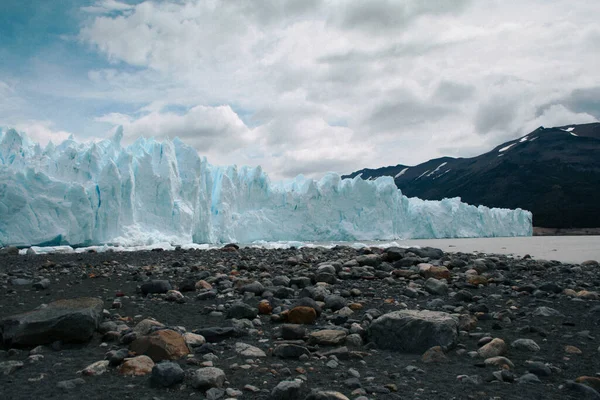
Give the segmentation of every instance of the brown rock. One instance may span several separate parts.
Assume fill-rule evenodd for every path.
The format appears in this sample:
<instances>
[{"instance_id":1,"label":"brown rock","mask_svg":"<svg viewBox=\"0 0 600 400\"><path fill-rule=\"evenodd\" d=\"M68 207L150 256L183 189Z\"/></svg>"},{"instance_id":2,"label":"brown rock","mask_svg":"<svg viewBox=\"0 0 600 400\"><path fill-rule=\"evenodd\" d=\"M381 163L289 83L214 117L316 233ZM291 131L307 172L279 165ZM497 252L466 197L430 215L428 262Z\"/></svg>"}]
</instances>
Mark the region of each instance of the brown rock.
<instances>
[{"instance_id":1,"label":"brown rock","mask_svg":"<svg viewBox=\"0 0 600 400\"><path fill-rule=\"evenodd\" d=\"M439 363L448 362L449 358L445 354L440 346L436 346L427 350L422 356L421 361L427 364L430 363Z\"/></svg>"},{"instance_id":2,"label":"brown rock","mask_svg":"<svg viewBox=\"0 0 600 400\"><path fill-rule=\"evenodd\" d=\"M268 300L263 300L259 303L258 308L259 314L267 315L271 314L273 308Z\"/></svg>"},{"instance_id":3,"label":"brown rock","mask_svg":"<svg viewBox=\"0 0 600 400\"><path fill-rule=\"evenodd\" d=\"M488 284L488 280L486 277L479 275L470 275L469 277L468 275L467 281L469 284L476 285L486 285Z\"/></svg>"},{"instance_id":4,"label":"brown rock","mask_svg":"<svg viewBox=\"0 0 600 400\"><path fill-rule=\"evenodd\" d=\"M474 316L472 316L467 314L463 314L459 316L459 330L466 331L471 331L475 329L477 325L478 319Z\"/></svg>"},{"instance_id":5,"label":"brown rock","mask_svg":"<svg viewBox=\"0 0 600 400\"><path fill-rule=\"evenodd\" d=\"M591 387L597 391L600 391L600 378L596 377L588 376L581 376L574 380L578 383L582 383L587 385Z\"/></svg>"},{"instance_id":6,"label":"brown rock","mask_svg":"<svg viewBox=\"0 0 600 400\"><path fill-rule=\"evenodd\" d=\"M360 303L351 303L347 306L352 310L354 311L361 310L363 307L364 306Z\"/></svg>"},{"instance_id":7,"label":"brown rock","mask_svg":"<svg viewBox=\"0 0 600 400\"><path fill-rule=\"evenodd\" d=\"M582 351L578 348L574 346L568 345L566 346L565 347L565 353L570 354L582 354Z\"/></svg>"},{"instance_id":8,"label":"brown rock","mask_svg":"<svg viewBox=\"0 0 600 400\"><path fill-rule=\"evenodd\" d=\"M205 289L209 290L213 288L211 284L204 280L200 280L196 282L195 286L196 290Z\"/></svg>"},{"instance_id":9,"label":"brown rock","mask_svg":"<svg viewBox=\"0 0 600 400\"><path fill-rule=\"evenodd\" d=\"M313 324L317 318L317 314L315 309L311 307L301 306L297 306L290 310L287 318L288 322L296 324Z\"/></svg>"},{"instance_id":10,"label":"brown rock","mask_svg":"<svg viewBox=\"0 0 600 400\"><path fill-rule=\"evenodd\" d=\"M123 363L119 368L119 373L123 375L132 376L142 376L151 373L153 368L155 364L151 358L145 355L142 355L127 359Z\"/></svg>"},{"instance_id":11,"label":"brown rock","mask_svg":"<svg viewBox=\"0 0 600 400\"><path fill-rule=\"evenodd\" d=\"M450 279L451 275L450 271L447 267L443 266L433 266L429 264L419 264L418 266L420 270L420 274L426 279L433 277L433 278L438 279ZM423 268L420 267L423 266Z\"/></svg>"},{"instance_id":12,"label":"brown rock","mask_svg":"<svg viewBox=\"0 0 600 400\"><path fill-rule=\"evenodd\" d=\"M595 292L584 290L577 292L577 297L580 298L591 300L596 300L600 299L600 295L596 292Z\"/></svg>"},{"instance_id":13,"label":"brown rock","mask_svg":"<svg viewBox=\"0 0 600 400\"><path fill-rule=\"evenodd\" d=\"M505 354L507 350L507 345L502 339L496 338L491 341L485 345L478 349L478 354L483 358L487 359L493 357L499 356Z\"/></svg>"},{"instance_id":14,"label":"brown rock","mask_svg":"<svg viewBox=\"0 0 600 400\"><path fill-rule=\"evenodd\" d=\"M575 290L571 289L564 289L563 292L564 295L571 297L575 297L577 296L577 292Z\"/></svg>"},{"instance_id":15,"label":"brown rock","mask_svg":"<svg viewBox=\"0 0 600 400\"><path fill-rule=\"evenodd\" d=\"M143 354L149 356L153 361L157 362L163 360L171 360L178 359L190 353L189 349L183 336L177 332L172 330L167 329L154 332L150 335L139 338L132 342L129 349L137 354Z\"/></svg>"}]
</instances>

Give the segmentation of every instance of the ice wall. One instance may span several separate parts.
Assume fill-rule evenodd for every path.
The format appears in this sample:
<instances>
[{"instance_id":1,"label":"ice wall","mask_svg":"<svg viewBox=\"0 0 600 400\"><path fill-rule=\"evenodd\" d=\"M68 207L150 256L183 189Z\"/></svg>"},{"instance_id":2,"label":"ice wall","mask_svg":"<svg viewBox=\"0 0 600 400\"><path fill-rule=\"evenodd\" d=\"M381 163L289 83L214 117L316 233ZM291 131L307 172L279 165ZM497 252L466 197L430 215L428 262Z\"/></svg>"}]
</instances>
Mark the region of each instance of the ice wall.
<instances>
[{"instance_id":1,"label":"ice wall","mask_svg":"<svg viewBox=\"0 0 600 400\"><path fill-rule=\"evenodd\" d=\"M529 211L476 207L461 203L459 198L430 201L404 197L389 176L372 181L365 181L358 178L341 180L338 174L328 174L317 182L300 176L288 182L272 183L260 167L213 166L178 139L159 141L141 138L127 148L120 145L123 134L121 129L111 138L95 143L79 143L71 138L56 146L51 143L44 148L13 130L0 133L0 245L64 244L83 245L108 243L136 245L167 241L175 244L292 240L315 241L342 240L386 240L408 238L523 236L532 235L532 217Z\"/></svg>"}]
</instances>

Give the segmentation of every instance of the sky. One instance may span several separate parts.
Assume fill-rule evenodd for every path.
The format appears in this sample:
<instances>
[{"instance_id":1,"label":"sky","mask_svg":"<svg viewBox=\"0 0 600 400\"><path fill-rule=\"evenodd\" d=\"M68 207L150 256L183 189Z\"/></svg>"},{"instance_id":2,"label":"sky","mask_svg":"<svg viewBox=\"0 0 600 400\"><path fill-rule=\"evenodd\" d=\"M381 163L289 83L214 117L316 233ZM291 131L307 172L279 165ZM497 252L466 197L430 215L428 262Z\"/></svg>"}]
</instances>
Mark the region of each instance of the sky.
<instances>
[{"instance_id":1,"label":"sky","mask_svg":"<svg viewBox=\"0 0 600 400\"><path fill-rule=\"evenodd\" d=\"M273 179L291 178L299 174L317 178L329 171L341 173L398 164L414 165L440 156L471 157L538 128L599 121L600 110L600 3L596 0L277 0L236 1L0 0L0 128L15 128L42 144L60 142L72 134L80 141L98 140L111 136L118 126L123 126L126 144L140 137L181 138L214 164L261 165Z\"/></svg>"}]
</instances>

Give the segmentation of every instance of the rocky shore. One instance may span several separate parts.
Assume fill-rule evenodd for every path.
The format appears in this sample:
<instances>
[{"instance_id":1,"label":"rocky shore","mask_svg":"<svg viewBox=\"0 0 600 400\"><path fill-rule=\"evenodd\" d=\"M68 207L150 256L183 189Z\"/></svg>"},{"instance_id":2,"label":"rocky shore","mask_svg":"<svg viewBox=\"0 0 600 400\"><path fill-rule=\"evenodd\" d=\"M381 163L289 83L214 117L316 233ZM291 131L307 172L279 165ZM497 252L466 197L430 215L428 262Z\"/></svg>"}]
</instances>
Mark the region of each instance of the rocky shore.
<instances>
[{"instance_id":1,"label":"rocky shore","mask_svg":"<svg viewBox=\"0 0 600 400\"><path fill-rule=\"evenodd\" d=\"M287 399L292 400L369 399L600 399L599 323L600 311L600 267L595 260L574 264L487 254L446 253L434 248L309 248L274 250L227 245L223 249L30 255L19 255L7 249L0 257L0 399L58 398L63 399Z\"/></svg>"}]
</instances>

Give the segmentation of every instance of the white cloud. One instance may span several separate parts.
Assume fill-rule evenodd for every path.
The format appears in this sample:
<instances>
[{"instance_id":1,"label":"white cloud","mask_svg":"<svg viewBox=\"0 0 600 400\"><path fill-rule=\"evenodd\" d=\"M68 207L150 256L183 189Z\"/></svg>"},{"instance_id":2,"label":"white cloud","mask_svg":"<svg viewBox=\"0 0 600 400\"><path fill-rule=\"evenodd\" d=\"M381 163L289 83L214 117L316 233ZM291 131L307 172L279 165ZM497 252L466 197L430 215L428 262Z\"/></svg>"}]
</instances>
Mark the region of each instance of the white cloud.
<instances>
[{"instance_id":1,"label":"white cloud","mask_svg":"<svg viewBox=\"0 0 600 400\"><path fill-rule=\"evenodd\" d=\"M261 1L147 1L134 5L105 0L84 9L88 14L79 35L80 43L104 56L113 65L97 67L87 72L87 85L62 85L59 96L70 96L76 101L114 101L114 109L106 109L94 120L97 125L124 125L126 136L182 137L215 163L261 164L272 175L287 177L300 172L317 176L332 168L344 173L364 167L417 163L440 155L471 156L541 125L587 122L594 118L599 77L598 66L599 3L582 1L575 8L569 0L524 0L520 2L451 0L445 1L398 0L348 1L269 0Z\"/></svg>"},{"instance_id":2,"label":"white cloud","mask_svg":"<svg viewBox=\"0 0 600 400\"><path fill-rule=\"evenodd\" d=\"M526 125L526 131L529 132L541 126L548 127L564 126L570 124L583 124L587 123L598 122L598 118L586 113L577 113L572 111L561 105L553 105L548 108L538 117L530 121Z\"/></svg>"},{"instance_id":3,"label":"white cloud","mask_svg":"<svg viewBox=\"0 0 600 400\"><path fill-rule=\"evenodd\" d=\"M15 125L13 128L20 132L24 132L30 139L44 146L51 141L56 144L68 139L71 134L72 133L61 130L55 130L52 121L27 121Z\"/></svg>"}]
</instances>

